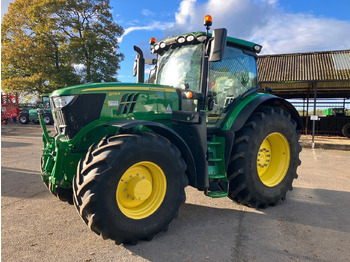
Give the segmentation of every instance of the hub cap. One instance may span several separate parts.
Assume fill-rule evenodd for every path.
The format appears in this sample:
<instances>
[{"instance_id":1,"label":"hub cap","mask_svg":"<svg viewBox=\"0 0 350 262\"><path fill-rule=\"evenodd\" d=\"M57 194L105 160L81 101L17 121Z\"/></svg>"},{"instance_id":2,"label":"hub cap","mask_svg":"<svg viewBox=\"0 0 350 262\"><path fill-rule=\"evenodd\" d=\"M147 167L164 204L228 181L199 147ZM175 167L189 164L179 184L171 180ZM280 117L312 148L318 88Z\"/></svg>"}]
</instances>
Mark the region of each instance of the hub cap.
<instances>
[{"instance_id":1,"label":"hub cap","mask_svg":"<svg viewBox=\"0 0 350 262\"><path fill-rule=\"evenodd\" d=\"M128 217L134 219L140 219L148 217L156 211L163 201L166 191L167 182L163 171L156 163L144 161L145 162L140 162L132 166L124 173L119 182L116 193L116 198L118 206L122 213Z\"/></svg>"},{"instance_id":2,"label":"hub cap","mask_svg":"<svg viewBox=\"0 0 350 262\"><path fill-rule=\"evenodd\" d=\"M26 123L27 118L24 116L20 116L19 120L20 118L20 122L24 123L25 121Z\"/></svg>"},{"instance_id":3,"label":"hub cap","mask_svg":"<svg viewBox=\"0 0 350 262\"><path fill-rule=\"evenodd\" d=\"M49 124L50 122L50 118L48 116L44 116L44 118L43 119L45 124Z\"/></svg>"},{"instance_id":4,"label":"hub cap","mask_svg":"<svg viewBox=\"0 0 350 262\"><path fill-rule=\"evenodd\" d=\"M257 169L259 177L263 184L269 187L273 187L278 185L284 178L288 170L290 161L290 149L289 144L285 136L280 133L272 133L266 137L260 146L257 157Z\"/></svg>"}]
</instances>

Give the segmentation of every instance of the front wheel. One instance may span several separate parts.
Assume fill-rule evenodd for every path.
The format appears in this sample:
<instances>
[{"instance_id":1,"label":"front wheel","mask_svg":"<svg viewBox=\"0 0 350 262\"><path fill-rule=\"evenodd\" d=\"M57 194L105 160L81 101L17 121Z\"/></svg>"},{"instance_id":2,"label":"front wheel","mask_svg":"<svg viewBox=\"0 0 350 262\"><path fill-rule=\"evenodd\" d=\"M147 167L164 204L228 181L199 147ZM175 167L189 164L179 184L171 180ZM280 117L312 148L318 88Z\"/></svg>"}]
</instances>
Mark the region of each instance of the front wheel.
<instances>
[{"instance_id":1,"label":"front wheel","mask_svg":"<svg viewBox=\"0 0 350 262\"><path fill-rule=\"evenodd\" d=\"M124 243L136 243L140 240L151 240L156 233L167 230L168 224L177 216L179 207L185 200L184 188L189 183L185 173L186 165L181 157L178 149L166 139L158 135L147 133L139 134L128 134L106 137L97 145L91 146L85 158L80 161L77 174L73 180L74 203L80 215L91 230L105 238L115 240L117 244Z\"/></svg>"},{"instance_id":2,"label":"front wheel","mask_svg":"<svg viewBox=\"0 0 350 262\"><path fill-rule=\"evenodd\" d=\"M53 122L53 120L51 116L47 114L43 116L44 123L47 125L51 125Z\"/></svg>"},{"instance_id":3,"label":"front wheel","mask_svg":"<svg viewBox=\"0 0 350 262\"><path fill-rule=\"evenodd\" d=\"M291 118L290 114L280 108L274 107L262 107L252 114L243 127L237 132L228 169L228 176L230 183L229 197L236 202L253 207L266 207L270 205L274 205L281 199L285 199L287 191L292 189L292 182L297 176L296 170L301 163L299 156L301 147L298 141L300 136L296 129L296 123Z\"/></svg>"},{"instance_id":4,"label":"front wheel","mask_svg":"<svg viewBox=\"0 0 350 262\"><path fill-rule=\"evenodd\" d=\"M29 117L29 115L27 114L20 114L19 117L19 122L22 124L28 124L30 122Z\"/></svg>"}]
</instances>

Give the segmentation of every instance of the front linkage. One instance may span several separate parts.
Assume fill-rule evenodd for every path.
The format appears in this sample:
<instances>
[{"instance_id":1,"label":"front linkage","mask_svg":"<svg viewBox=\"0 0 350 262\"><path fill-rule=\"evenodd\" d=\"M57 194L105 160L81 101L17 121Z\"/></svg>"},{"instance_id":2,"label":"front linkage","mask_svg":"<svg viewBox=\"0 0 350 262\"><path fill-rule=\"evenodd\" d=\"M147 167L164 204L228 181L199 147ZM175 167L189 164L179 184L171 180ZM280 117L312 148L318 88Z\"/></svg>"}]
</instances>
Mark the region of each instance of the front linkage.
<instances>
[{"instance_id":1,"label":"front linkage","mask_svg":"<svg viewBox=\"0 0 350 262\"><path fill-rule=\"evenodd\" d=\"M52 131L48 131L40 111L38 110L39 121L43 131L42 139L44 146L42 150L41 163L41 168L42 180L52 194L58 197L60 200L70 202L68 203L73 204L72 199L72 180L76 170L77 162L85 155L81 153L71 154L72 146L66 141L61 140L65 135L56 135L52 137L48 134ZM68 159L69 163L66 163Z\"/></svg>"}]
</instances>

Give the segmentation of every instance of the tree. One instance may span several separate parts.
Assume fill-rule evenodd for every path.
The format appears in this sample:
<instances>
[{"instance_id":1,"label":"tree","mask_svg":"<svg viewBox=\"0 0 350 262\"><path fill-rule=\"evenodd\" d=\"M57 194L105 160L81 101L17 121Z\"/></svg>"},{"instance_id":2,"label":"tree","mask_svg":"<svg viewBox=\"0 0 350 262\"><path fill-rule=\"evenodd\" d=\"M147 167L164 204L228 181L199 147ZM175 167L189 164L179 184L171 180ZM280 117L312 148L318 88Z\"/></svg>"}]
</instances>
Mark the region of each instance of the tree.
<instances>
[{"instance_id":1,"label":"tree","mask_svg":"<svg viewBox=\"0 0 350 262\"><path fill-rule=\"evenodd\" d=\"M116 81L115 75L119 67L119 63L123 58L123 54L118 54L117 38L123 33L123 29L113 21L109 1L103 0L17 0L12 4L10 4L8 12L3 18L1 32L2 30L2 89L13 91L22 91L42 93L48 93L56 89L84 82ZM82 74L75 68L81 68Z\"/></svg>"},{"instance_id":2,"label":"tree","mask_svg":"<svg viewBox=\"0 0 350 262\"><path fill-rule=\"evenodd\" d=\"M55 13L57 17L57 24L58 28L65 36L69 38L69 44L68 49L76 64L84 65L82 70L84 74L83 77L83 82L117 81L115 75L119 68L119 63L123 60L124 56L117 53L118 47L117 38L122 35L124 29L113 21L109 0L81 0L71 1L61 0L59 1L53 1L53 8L56 8Z\"/></svg>"},{"instance_id":3,"label":"tree","mask_svg":"<svg viewBox=\"0 0 350 262\"><path fill-rule=\"evenodd\" d=\"M50 92L55 89L69 85L79 83L79 78L75 73L69 57L66 51L63 35L53 29L54 25L54 20L50 19L50 15L44 7L44 2L36 0L18 0L10 4L8 12L3 18L1 30L2 34L1 42L2 44L2 90L36 92L40 94Z\"/></svg>"}]
</instances>

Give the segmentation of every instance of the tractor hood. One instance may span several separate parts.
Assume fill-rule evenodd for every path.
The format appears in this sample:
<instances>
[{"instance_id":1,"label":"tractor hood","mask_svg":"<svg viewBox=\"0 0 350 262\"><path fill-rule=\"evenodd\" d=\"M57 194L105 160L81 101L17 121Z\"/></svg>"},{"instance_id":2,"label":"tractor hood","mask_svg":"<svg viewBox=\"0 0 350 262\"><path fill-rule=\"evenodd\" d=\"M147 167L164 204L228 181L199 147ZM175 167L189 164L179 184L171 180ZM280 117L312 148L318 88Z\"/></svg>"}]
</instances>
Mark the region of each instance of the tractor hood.
<instances>
[{"instance_id":1,"label":"tractor hood","mask_svg":"<svg viewBox=\"0 0 350 262\"><path fill-rule=\"evenodd\" d=\"M141 119L146 120L163 122L170 119L173 111L179 109L179 97L174 87L167 86L148 84L112 83L98 83L94 84L88 84L75 86L61 89L54 91L51 95L51 102L56 129L59 134L64 134L70 139L83 129L98 125L104 125L112 122L130 119L135 120Z\"/></svg>"},{"instance_id":2,"label":"tractor hood","mask_svg":"<svg viewBox=\"0 0 350 262\"><path fill-rule=\"evenodd\" d=\"M56 96L73 95L77 95L85 93L85 94L90 93L88 94L95 93L106 93L118 91L147 91L160 92L164 92L177 93L174 87L168 86L149 84L124 83L111 82L109 83L98 83L78 85L64 88L56 90L50 95L51 97Z\"/></svg>"}]
</instances>

